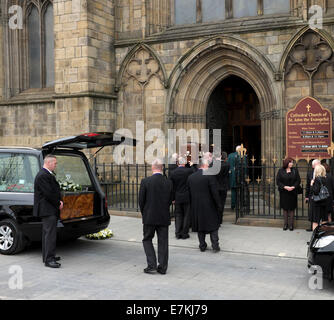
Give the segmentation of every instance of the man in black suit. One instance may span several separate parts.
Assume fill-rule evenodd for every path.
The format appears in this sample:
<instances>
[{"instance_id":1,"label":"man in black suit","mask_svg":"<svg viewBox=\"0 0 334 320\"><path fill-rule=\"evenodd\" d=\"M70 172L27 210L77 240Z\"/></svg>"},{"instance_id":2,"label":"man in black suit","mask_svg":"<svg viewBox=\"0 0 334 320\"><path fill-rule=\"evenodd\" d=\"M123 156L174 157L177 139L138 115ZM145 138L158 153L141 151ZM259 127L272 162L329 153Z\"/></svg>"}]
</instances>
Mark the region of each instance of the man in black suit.
<instances>
[{"instance_id":1,"label":"man in black suit","mask_svg":"<svg viewBox=\"0 0 334 320\"><path fill-rule=\"evenodd\" d=\"M57 228L57 221L59 217L59 213L63 206L61 199L60 187L53 173L57 165L57 158L53 155L47 155L44 160L44 165L37 175L34 184L34 211L33 209L34 216L41 217L43 225L42 242L42 247L43 261L47 267L56 268L60 268L60 263L56 262L61 259L55 255L56 248Z\"/></svg>"},{"instance_id":2,"label":"man in black suit","mask_svg":"<svg viewBox=\"0 0 334 320\"><path fill-rule=\"evenodd\" d=\"M178 163L177 162L179 157L177 153L175 153L169 158L168 163L168 171L164 165L163 171L163 175L169 178L173 170L174 170L178 167ZM166 173L167 170L167 175Z\"/></svg>"},{"instance_id":3,"label":"man in black suit","mask_svg":"<svg viewBox=\"0 0 334 320\"><path fill-rule=\"evenodd\" d=\"M200 159L200 169L188 177L187 184L189 189L192 220L192 227L193 231L198 232L199 243L199 247L202 252L206 250L207 246L205 240L206 234L210 234L211 241L214 252L220 251L219 243L218 230L220 225L222 208L218 191L217 180L214 175L209 174L209 160L204 158Z\"/></svg>"},{"instance_id":4,"label":"man in black suit","mask_svg":"<svg viewBox=\"0 0 334 320\"><path fill-rule=\"evenodd\" d=\"M224 210L227 194L227 192L229 188L229 165L227 162L227 153L223 151L221 154L221 157L216 157L213 159L213 163L220 161L220 168L219 172L216 176L218 185L219 197L220 195L222 209L221 216L221 225L223 221L223 216Z\"/></svg>"},{"instance_id":5,"label":"man in black suit","mask_svg":"<svg viewBox=\"0 0 334 320\"><path fill-rule=\"evenodd\" d=\"M163 162L157 158L152 164L152 171L153 175L150 177L144 178L141 182L139 193L139 204L142 215L143 227L143 245L147 260L147 266L144 270L145 273L153 273L157 271L161 274L165 274L168 266L168 228L171 222L169 208L172 201L172 182L162 175L163 166ZM152 241L156 231L158 239L158 266L155 250Z\"/></svg>"},{"instance_id":6,"label":"man in black suit","mask_svg":"<svg viewBox=\"0 0 334 320\"><path fill-rule=\"evenodd\" d=\"M179 166L171 172L170 179L173 184L173 199L175 202L175 234L177 239L185 239L189 238L190 219L189 202L189 192L186 184L188 177L195 171L191 168L185 167L187 163L186 159L182 157L179 157L178 162Z\"/></svg>"}]
</instances>

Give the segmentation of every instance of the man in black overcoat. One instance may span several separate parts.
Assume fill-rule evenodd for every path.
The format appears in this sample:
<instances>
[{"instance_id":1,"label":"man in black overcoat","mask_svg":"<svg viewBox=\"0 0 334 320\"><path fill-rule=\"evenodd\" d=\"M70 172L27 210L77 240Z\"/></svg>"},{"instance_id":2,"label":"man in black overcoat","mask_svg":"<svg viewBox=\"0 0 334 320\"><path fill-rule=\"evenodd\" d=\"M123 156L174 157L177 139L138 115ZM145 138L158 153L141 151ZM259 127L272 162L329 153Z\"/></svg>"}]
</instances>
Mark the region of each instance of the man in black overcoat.
<instances>
[{"instance_id":1,"label":"man in black overcoat","mask_svg":"<svg viewBox=\"0 0 334 320\"><path fill-rule=\"evenodd\" d=\"M229 188L229 171L230 167L227 161L227 153L223 151L220 158L215 157L213 161L213 162L220 161L220 170L218 174L216 175L218 186L219 195L221 200L221 205L222 209L221 216L221 220L220 224L222 224L223 220L223 216L224 210L227 194L227 192Z\"/></svg>"},{"instance_id":2,"label":"man in black overcoat","mask_svg":"<svg viewBox=\"0 0 334 320\"><path fill-rule=\"evenodd\" d=\"M142 179L139 192L139 204L142 215L143 229L143 245L147 260L147 266L144 270L145 273L153 273L157 271L162 274L166 273L168 265L168 228L171 222L169 208L172 202L172 182L163 175L163 164L161 160L157 159L152 162L152 176ZM158 239L158 266L155 250L152 241L156 231Z\"/></svg>"},{"instance_id":3,"label":"man in black overcoat","mask_svg":"<svg viewBox=\"0 0 334 320\"><path fill-rule=\"evenodd\" d=\"M210 234L211 241L214 252L218 252L220 250L219 243L218 230L220 226L222 208L218 191L217 180L215 175L208 174L209 164L209 160L204 158L200 159L200 169L188 177L187 184L189 190L192 221L192 230L198 233L199 243L199 247L202 252L206 250L207 246L205 240L206 234Z\"/></svg>"},{"instance_id":4,"label":"man in black overcoat","mask_svg":"<svg viewBox=\"0 0 334 320\"><path fill-rule=\"evenodd\" d=\"M60 211L63 207L63 203L61 199L60 187L53 172L56 168L57 164L57 160L55 156L51 155L47 155L44 160L44 166L35 177L34 188L34 205L33 212L34 216L42 218L42 249L43 261L47 267L56 268L60 268L60 263L56 262L60 260L60 258L56 256L57 222L59 218Z\"/></svg>"},{"instance_id":5,"label":"man in black overcoat","mask_svg":"<svg viewBox=\"0 0 334 320\"><path fill-rule=\"evenodd\" d=\"M186 184L188 177L195 171L191 168L185 167L187 161L184 157L179 157L178 162L179 166L171 172L170 179L173 184L173 199L175 202L175 235L177 239L185 239L189 238L190 219L189 202L189 191Z\"/></svg>"},{"instance_id":6,"label":"man in black overcoat","mask_svg":"<svg viewBox=\"0 0 334 320\"><path fill-rule=\"evenodd\" d=\"M316 159L315 158L312 162L312 170L308 171L307 173L306 182L305 201L308 205L308 219L311 223L310 227L307 229L305 230L310 232L313 231L312 226L312 217L313 203L310 184L314 174L314 169L317 165L321 164L320 160Z\"/></svg>"},{"instance_id":7,"label":"man in black overcoat","mask_svg":"<svg viewBox=\"0 0 334 320\"><path fill-rule=\"evenodd\" d=\"M175 170L178 166L178 159L179 157L177 153L173 153L171 157L169 157L168 164L168 171L164 165L163 170L163 175L169 178L173 170ZM167 175L166 173L167 170Z\"/></svg>"}]
</instances>

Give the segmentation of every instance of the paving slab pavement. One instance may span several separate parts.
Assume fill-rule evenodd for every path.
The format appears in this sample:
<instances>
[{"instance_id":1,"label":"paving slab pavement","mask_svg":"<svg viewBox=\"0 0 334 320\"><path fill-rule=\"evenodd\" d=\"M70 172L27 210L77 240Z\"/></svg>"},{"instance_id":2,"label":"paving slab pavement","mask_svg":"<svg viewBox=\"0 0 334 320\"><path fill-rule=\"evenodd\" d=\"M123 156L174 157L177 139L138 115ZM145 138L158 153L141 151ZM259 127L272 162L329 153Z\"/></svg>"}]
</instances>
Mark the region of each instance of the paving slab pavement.
<instances>
[{"instance_id":1,"label":"paving slab pavement","mask_svg":"<svg viewBox=\"0 0 334 320\"><path fill-rule=\"evenodd\" d=\"M198 249L197 234L191 233L191 239L177 240L174 236L174 223L170 226L169 264L167 274L163 276L158 274L150 275L143 273L146 263L142 242L142 223L140 218L111 216L110 227L115 234L111 239L98 241L88 240L83 237L74 242L57 245L57 254L62 257L60 270L47 268L42 264L40 244L34 245L21 253L13 256L1 256L0 267L0 299L20 299L39 300L43 299L68 300L86 299L93 300L107 299L116 300L166 300L245 299L262 299L266 300L279 299L318 299L322 300L333 299L334 287L325 283L323 290L310 290L309 285L310 275L307 270L306 243L312 235L303 230L285 231L277 228L240 226L225 222L219 232L222 252L216 253L209 249L203 253ZM22 267L23 289L9 289L10 278L14 275L9 272L12 266Z\"/></svg>"},{"instance_id":2,"label":"paving slab pavement","mask_svg":"<svg viewBox=\"0 0 334 320\"><path fill-rule=\"evenodd\" d=\"M219 231L220 246L222 251L229 252L254 254L261 255L297 258L306 259L307 255L307 242L311 237L312 232L307 232L303 229L299 229L283 231L282 228L246 226L236 225L225 221ZM112 215L109 227L113 230L114 234L113 240L117 240L131 242L141 242L143 237L142 230L142 220L136 217L114 216ZM169 246L182 247L187 248L198 249L198 242L197 233L190 232L190 239L175 239L174 227L175 228L173 221L169 229ZM209 248L212 248L208 234L207 241Z\"/></svg>"}]
</instances>

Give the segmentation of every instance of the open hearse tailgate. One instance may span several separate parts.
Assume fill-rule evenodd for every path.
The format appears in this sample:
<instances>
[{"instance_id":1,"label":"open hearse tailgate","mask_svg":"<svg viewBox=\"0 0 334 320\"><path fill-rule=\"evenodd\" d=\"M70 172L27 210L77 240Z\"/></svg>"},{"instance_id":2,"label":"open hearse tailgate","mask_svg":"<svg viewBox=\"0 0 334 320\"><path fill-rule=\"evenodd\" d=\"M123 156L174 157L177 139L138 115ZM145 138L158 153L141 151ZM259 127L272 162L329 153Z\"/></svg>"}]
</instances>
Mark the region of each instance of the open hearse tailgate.
<instances>
[{"instance_id":1,"label":"open hearse tailgate","mask_svg":"<svg viewBox=\"0 0 334 320\"><path fill-rule=\"evenodd\" d=\"M95 132L93 133L86 133L76 136L71 136L58 139L46 143L41 147L45 150L51 150L57 148L66 148L80 150L90 148L96 148L121 144L121 143L133 146L137 145L136 144L136 139L129 138L116 134L108 132Z\"/></svg>"}]
</instances>

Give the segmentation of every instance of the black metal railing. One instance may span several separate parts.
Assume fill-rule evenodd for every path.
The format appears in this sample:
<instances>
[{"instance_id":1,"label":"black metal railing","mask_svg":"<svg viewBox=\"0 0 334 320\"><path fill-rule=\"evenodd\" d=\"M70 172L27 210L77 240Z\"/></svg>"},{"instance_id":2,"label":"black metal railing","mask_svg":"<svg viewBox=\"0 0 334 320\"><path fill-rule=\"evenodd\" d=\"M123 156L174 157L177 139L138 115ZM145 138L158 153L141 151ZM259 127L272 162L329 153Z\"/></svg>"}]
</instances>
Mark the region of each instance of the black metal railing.
<instances>
[{"instance_id":1,"label":"black metal railing","mask_svg":"<svg viewBox=\"0 0 334 320\"><path fill-rule=\"evenodd\" d=\"M280 197L276 181L277 172L281 167L276 164L277 160L268 163L263 158L260 164L256 164L252 160L240 161L236 168L236 174L237 184L236 195L237 199L236 204L236 218L247 216L268 217L276 219L283 217L283 212L280 206ZM307 219L309 210L308 205L305 201L306 181L307 173L312 169L311 164L304 161L299 161L294 165L298 169L301 180L302 193L298 195L297 207L295 211L295 219ZM326 161L329 165L333 176L334 168L334 162L332 158Z\"/></svg>"},{"instance_id":2,"label":"black metal railing","mask_svg":"<svg viewBox=\"0 0 334 320\"><path fill-rule=\"evenodd\" d=\"M99 164L94 161L93 167L97 177L104 192L105 192L109 208L116 210L134 211L140 212L138 200L140 184L142 179L151 175L151 166L146 164L140 165L137 164L133 165L116 165L112 163L105 163ZM164 168L164 174L168 176L168 167ZM174 213L174 207L172 204L171 209L172 216Z\"/></svg>"},{"instance_id":3,"label":"black metal railing","mask_svg":"<svg viewBox=\"0 0 334 320\"><path fill-rule=\"evenodd\" d=\"M236 218L247 216L267 217L276 219L283 217L283 213L279 205L280 201L278 188L276 184L276 179L277 173L280 168L275 162L267 163L257 164L249 159L245 165L241 164L238 169L236 194L237 199L235 208ZM139 212L138 196L141 180L151 174L151 169L150 165L116 165L112 163L105 163L99 164L94 162L93 167L107 198L110 209L119 210L134 211ZM305 202L306 178L307 172L311 170L311 166L304 163L295 165L299 171L303 193L298 195L298 205L295 214L296 219L307 219L308 215L308 206ZM333 174L334 162L330 160L330 164ZM164 173L168 176L168 168L164 168ZM227 197L231 197L231 192L229 192ZM230 199L227 199L226 203L230 203Z\"/></svg>"}]
</instances>

